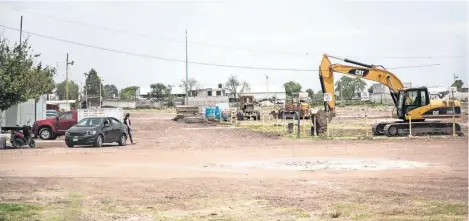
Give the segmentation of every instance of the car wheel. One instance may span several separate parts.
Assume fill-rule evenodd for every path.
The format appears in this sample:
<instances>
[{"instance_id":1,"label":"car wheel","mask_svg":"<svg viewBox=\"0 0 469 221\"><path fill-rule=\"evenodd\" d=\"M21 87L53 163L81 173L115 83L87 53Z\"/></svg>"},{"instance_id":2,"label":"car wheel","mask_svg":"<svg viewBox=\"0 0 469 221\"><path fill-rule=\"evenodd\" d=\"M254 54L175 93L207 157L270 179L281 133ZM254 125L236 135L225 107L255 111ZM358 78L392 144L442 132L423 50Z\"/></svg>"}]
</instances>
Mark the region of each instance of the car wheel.
<instances>
[{"instance_id":1,"label":"car wheel","mask_svg":"<svg viewBox=\"0 0 469 221\"><path fill-rule=\"evenodd\" d=\"M97 139L94 145L96 147L101 147L103 142L103 139L102 135L99 135L97 138Z\"/></svg>"},{"instance_id":2,"label":"car wheel","mask_svg":"<svg viewBox=\"0 0 469 221\"><path fill-rule=\"evenodd\" d=\"M74 146L74 144L72 143L67 143L67 145L69 148L73 148Z\"/></svg>"},{"instance_id":3,"label":"car wheel","mask_svg":"<svg viewBox=\"0 0 469 221\"><path fill-rule=\"evenodd\" d=\"M52 139L53 135L52 136L52 131L48 128L43 128L41 129L40 129L39 133L39 137L43 140L47 140Z\"/></svg>"},{"instance_id":4,"label":"car wheel","mask_svg":"<svg viewBox=\"0 0 469 221\"><path fill-rule=\"evenodd\" d=\"M120 146L125 146L126 144L127 136L124 134L123 133L120 137L120 141L119 139L118 143Z\"/></svg>"}]
</instances>

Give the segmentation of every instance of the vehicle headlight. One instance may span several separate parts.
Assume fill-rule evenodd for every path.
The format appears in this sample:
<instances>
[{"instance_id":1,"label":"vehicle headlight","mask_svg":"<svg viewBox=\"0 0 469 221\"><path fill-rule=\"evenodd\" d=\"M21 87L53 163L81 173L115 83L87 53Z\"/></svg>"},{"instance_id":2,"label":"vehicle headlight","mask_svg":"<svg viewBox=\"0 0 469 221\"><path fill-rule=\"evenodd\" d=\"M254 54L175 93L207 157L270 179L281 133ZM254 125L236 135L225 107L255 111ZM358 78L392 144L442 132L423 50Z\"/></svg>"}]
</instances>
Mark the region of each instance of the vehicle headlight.
<instances>
[{"instance_id":1,"label":"vehicle headlight","mask_svg":"<svg viewBox=\"0 0 469 221\"><path fill-rule=\"evenodd\" d=\"M86 135L95 135L96 133L96 131L92 130L94 131L88 131L87 130Z\"/></svg>"},{"instance_id":2,"label":"vehicle headlight","mask_svg":"<svg viewBox=\"0 0 469 221\"><path fill-rule=\"evenodd\" d=\"M67 130L65 133L65 136L69 136L70 134L71 133Z\"/></svg>"}]
</instances>

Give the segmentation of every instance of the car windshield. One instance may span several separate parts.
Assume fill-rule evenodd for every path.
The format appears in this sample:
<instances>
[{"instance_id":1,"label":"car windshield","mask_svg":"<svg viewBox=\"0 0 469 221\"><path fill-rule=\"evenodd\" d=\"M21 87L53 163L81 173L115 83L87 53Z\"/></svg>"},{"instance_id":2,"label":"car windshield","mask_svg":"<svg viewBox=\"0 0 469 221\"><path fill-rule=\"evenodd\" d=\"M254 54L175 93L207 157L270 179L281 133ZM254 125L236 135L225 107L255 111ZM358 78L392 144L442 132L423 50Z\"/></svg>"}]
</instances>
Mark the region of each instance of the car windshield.
<instances>
[{"instance_id":1,"label":"car windshield","mask_svg":"<svg viewBox=\"0 0 469 221\"><path fill-rule=\"evenodd\" d=\"M99 126L103 120L102 118L84 118L86 119L82 119L77 125L79 127L90 127Z\"/></svg>"}]
</instances>

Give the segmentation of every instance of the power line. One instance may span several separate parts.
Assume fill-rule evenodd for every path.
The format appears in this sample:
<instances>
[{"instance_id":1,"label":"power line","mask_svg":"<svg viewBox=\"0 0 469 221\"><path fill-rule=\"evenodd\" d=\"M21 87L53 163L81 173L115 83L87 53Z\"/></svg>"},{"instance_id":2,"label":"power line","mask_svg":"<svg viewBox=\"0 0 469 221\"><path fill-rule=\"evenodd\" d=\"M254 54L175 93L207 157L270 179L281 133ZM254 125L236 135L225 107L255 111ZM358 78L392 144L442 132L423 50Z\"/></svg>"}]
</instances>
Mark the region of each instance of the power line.
<instances>
[{"instance_id":1,"label":"power line","mask_svg":"<svg viewBox=\"0 0 469 221\"><path fill-rule=\"evenodd\" d=\"M124 51L120 50L112 49L76 42L58 38L53 37L35 33L27 31L22 31L25 33L36 36L53 40L67 43L81 46L106 51L123 54L130 55L147 58L176 62L186 62L185 60L175 59L156 56ZM192 62L187 63L209 66L224 67L236 68L249 69L264 70L281 71L303 71L301 72L318 71L311 69L302 69L282 68L278 68L256 67L249 66L231 65L220 64L201 62ZM0 28L1 27L12 30L19 31L19 29L14 28L0 24Z\"/></svg>"},{"instance_id":2,"label":"power line","mask_svg":"<svg viewBox=\"0 0 469 221\"><path fill-rule=\"evenodd\" d=\"M170 41L181 43L185 43L185 41L166 37L134 32L130 32L125 30L107 27L88 23L78 22L62 18L47 15L35 12L12 9L13 10L27 13L43 17L58 21L65 22L85 27L89 27L102 30L121 33L129 35L133 35L142 37L147 38L160 38L165 40ZM204 46L218 48L223 48L236 50L240 50L256 52L270 53L277 54L295 55L299 55L303 56L308 55L308 53L288 52L277 51L271 50L255 49L243 47L239 47L220 45L206 43L202 42L192 41L188 41L187 43L191 44Z\"/></svg>"},{"instance_id":3,"label":"power line","mask_svg":"<svg viewBox=\"0 0 469 221\"><path fill-rule=\"evenodd\" d=\"M15 9L11 9L15 11L23 12L59 21L92 28L104 30L110 32L114 32L138 36L146 38L160 38L165 40L170 41L181 43L186 43L186 41L160 36L151 35L143 33L132 32L120 29L112 28L104 26L87 23L79 22L63 18L56 17L40 13ZM293 55L302 56L310 56L310 53L289 52L281 51L258 49L254 49L245 47L240 47L221 45L211 44L202 42L192 41L188 41L187 43L191 44L204 46L216 48L221 48L246 51L257 52L269 53L276 54ZM342 56L345 57L365 57L385 59L435 59L440 58L440 59L463 58L467 58L467 55L455 55L453 56Z\"/></svg>"},{"instance_id":4,"label":"power line","mask_svg":"<svg viewBox=\"0 0 469 221\"><path fill-rule=\"evenodd\" d=\"M53 40L80 46L111 52L123 54L140 57L152 59L162 60L176 62L186 62L185 60L169 58L138 53L124 51L120 50L101 47L72 41L53 37L45 35L35 33L23 30L23 32L31 35ZM220 67L236 68L247 69L261 70L282 71L310 72L315 72L320 71L317 69L303 69L281 68L257 67L250 66L232 65L211 63L201 62L196 62L192 61L187 63L200 65ZM441 64L425 64L423 65L407 66L388 68L386 69L398 69L415 68L433 66L437 66ZM16 31L21 31L18 29L14 28L0 24L0 27Z\"/></svg>"},{"instance_id":5,"label":"power line","mask_svg":"<svg viewBox=\"0 0 469 221\"><path fill-rule=\"evenodd\" d=\"M366 57L378 58L385 59L441 59L460 58L466 58L469 56L465 55L454 55L452 56L342 56L345 57L349 57L353 58Z\"/></svg>"}]
</instances>

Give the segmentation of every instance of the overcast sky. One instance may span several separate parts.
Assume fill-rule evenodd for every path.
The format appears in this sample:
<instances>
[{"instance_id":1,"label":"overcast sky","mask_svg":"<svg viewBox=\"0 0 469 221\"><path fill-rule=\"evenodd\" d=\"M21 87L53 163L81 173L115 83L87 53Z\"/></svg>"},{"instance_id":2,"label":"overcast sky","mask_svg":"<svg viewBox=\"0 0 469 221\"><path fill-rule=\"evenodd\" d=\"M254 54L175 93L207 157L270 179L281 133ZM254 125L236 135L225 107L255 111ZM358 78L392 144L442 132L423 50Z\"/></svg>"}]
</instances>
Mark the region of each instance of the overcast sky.
<instances>
[{"instance_id":1,"label":"overcast sky","mask_svg":"<svg viewBox=\"0 0 469 221\"><path fill-rule=\"evenodd\" d=\"M449 86L453 80L453 73L468 84L468 3L464 1L457 2L435 1L428 2L335 1L204 1L138 2L51 2L47 3L25 2L0 3L0 25L18 28L23 14L23 30L70 41L128 52L181 60L185 60L185 29L188 29L188 61L219 64L274 68L299 69L317 69L323 53L339 56L345 56L365 63L380 64L388 68L428 64L441 64L437 66L391 70L404 82L412 82L412 86ZM181 80L185 78L185 63L133 56L79 46L31 35L30 40L34 50L42 54L41 60L46 64L57 66L59 71L55 81L62 81L64 77L66 52L75 63L70 69L70 79L79 82L83 82L85 72L92 68L96 69L106 84L114 84L120 89L133 84L147 89L151 83L161 82L172 85L179 85ZM300 82L304 89L321 90L317 72L256 70L208 66L189 64L189 76L196 78L203 86L214 86L225 81L232 74L251 84L254 91L264 90L266 84L265 75L269 76L270 91L281 89L282 84L290 80ZM2 34L12 42L19 41L19 32L0 27ZM77 24L81 23L108 28L99 28ZM117 32L110 29L122 30L126 32ZM215 45L224 47L211 47L207 45ZM250 50L238 50L243 47Z\"/></svg>"}]
</instances>

